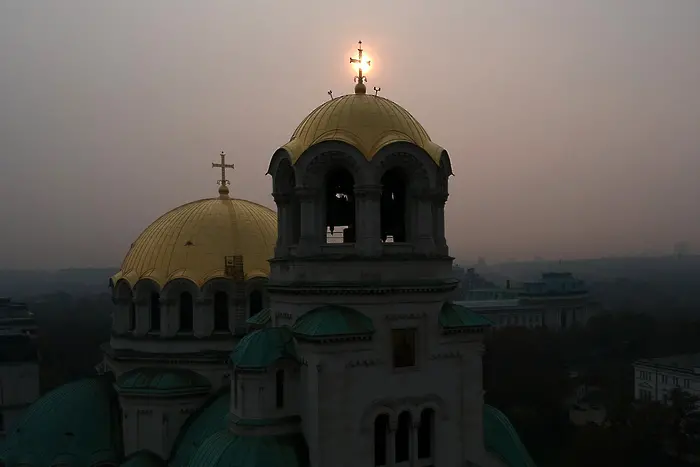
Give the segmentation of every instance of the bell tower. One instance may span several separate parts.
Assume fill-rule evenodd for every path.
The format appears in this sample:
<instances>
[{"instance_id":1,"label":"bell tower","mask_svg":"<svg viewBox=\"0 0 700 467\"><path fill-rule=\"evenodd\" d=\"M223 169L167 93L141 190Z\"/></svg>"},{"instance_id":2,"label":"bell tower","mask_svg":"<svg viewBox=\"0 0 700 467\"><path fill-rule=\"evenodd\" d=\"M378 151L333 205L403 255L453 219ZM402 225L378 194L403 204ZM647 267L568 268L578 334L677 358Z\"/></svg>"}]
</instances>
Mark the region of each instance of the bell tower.
<instances>
[{"instance_id":1,"label":"bell tower","mask_svg":"<svg viewBox=\"0 0 700 467\"><path fill-rule=\"evenodd\" d=\"M445 237L444 216L451 165L447 152L431 141L426 131L409 112L385 97L365 93L370 61L360 42L358 57L350 60L357 72L354 94L332 98L313 110L296 129L288 143L274 153L269 167L278 214L278 238L268 286L272 326L290 326L304 360L299 381L301 428L308 443L311 466L342 465L464 465L464 461L483 461L481 363L482 335L489 322L449 303L448 296L457 286Z\"/></svg>"}]
</instances>

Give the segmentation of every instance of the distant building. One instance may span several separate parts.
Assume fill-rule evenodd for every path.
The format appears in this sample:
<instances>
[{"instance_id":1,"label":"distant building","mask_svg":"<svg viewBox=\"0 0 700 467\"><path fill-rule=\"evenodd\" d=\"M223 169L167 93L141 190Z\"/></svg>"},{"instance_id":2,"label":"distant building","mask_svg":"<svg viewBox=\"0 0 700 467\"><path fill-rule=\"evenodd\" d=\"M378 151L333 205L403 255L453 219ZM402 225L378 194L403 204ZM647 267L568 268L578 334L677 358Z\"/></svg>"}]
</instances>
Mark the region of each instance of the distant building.
<instances>
[{"instance_id":1,"label":"distant building","mask_svg":"<svg viewBox=\"0 0 700 467\"><path fill-rule=\"evenodd\" d=\"M700 353L648 359L642 359L635 361L633 365L635 374L634 393L635 399L645 401L657 401L664 402L668 400L671 392L675 389L680 389L693 395L700 397Z\"/></svg>"},{"instance_id":2,"label":"distant building","mask_svg":"<svg viewBox=\"0 0 700 467\"><path fill-rule=\"evenodd\" d=\"M35 339L37 327L34 318L25 304L14 302L9 298L0 297L0 439L4 439L6 430L17 422L26 408L40 396L38 356L35 343Z\"/></svg>"},{"instance_id":3,"label":"distant building","mask_svg":"<svg viewBox=\"0 0 700 467\"><path fill-rule=\"evenodd\" d=\"M521 326L530 328L543 327L556 330L566 329L576 325L585 325L598 308L591 300L584 282L567 272L544 272L539 281L525 283L517 287L512 287L510 281L506 282L506 288L490 287L481 287L467 288L463 300L458 303L490 319L496 327ZM481 284L478 280L472 279L469 283L473 285Z\"/></svg>"}]
</instances>

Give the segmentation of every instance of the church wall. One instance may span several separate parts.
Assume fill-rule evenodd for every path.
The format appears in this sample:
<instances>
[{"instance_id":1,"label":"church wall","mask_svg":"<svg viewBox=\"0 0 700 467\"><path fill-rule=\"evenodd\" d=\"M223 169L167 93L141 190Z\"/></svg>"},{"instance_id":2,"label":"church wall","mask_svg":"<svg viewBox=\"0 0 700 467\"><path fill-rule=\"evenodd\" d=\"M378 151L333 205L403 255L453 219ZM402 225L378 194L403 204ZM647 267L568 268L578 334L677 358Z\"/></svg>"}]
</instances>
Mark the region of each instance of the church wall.
<instances>
[{"instance_id":1,"label":"church wall","mask_svg":"<svg viewBox=\"0 0 700 467\"><path fill-rule=\"evenodd\" d=\"M391 321L396 327L419 326L418 365L411 368L393 368L389 335L392 324L381 326L372 342L317 345L304 344L301 351L310 364L304 368L304 392L301 404L303 423L302 428L312 448L312 465L337 465L338 459L346 459L348 465L373 465L373 425L375 416L383 405L389 406L394 420L403 409L411 411L415 420L419 420L421 408L429 407L436 408L436 460L450 452L450 459L461 454L464 459L476 460L484 457L482 429L481 340L464 334L454 338L441 338L438 325L425 317L418 317L413 323L408 319ZM456 357L455 352L461 352L462 358Z\"/></svg>"},{"instance_id":2,"label":"church wall","mask_svg":"<svg viewBox=\"0 0 700 467\"><path fill-rule=\"evenodd\" d=\"M0 366L0 409L2 425L0 428L0 435L13 427L19 420L28 406L40 397L39 366L37 362L28 362L26 363L5 363Z\"/></svg>"},{"instance_id":3,"label":"church wall","mask_svg":"<svg viewBox=\"0 0 700 467\"><path fill-rule=\"evenodd\" d=\"M244 419L273 419L299 415L299 386L300 372L298 366L295 362L279 362L263 372L238 372L238 382L239 398L237 408L235 404L235 393L232 393L231 402L232 406L231 411L237 416ZM276 382L277 374L280 370L284 372L283 397L283 407L277 407L277 387Z\"/></svg>"},{"instance_id":4,"label":"church wall","mask_svg":"<svg viewBox=\"0 0 700 467\"><path fill-rule=\"evenodd\" d=\"M120 402L122 409L122 422L124 441L125 456L143 449L150 450L167 460L177 435L189 416L197 410L204 402L204 398L200 396L195 398L170 398L160 399L144 397L120 397Z\"/></svg>"}]
</instances>

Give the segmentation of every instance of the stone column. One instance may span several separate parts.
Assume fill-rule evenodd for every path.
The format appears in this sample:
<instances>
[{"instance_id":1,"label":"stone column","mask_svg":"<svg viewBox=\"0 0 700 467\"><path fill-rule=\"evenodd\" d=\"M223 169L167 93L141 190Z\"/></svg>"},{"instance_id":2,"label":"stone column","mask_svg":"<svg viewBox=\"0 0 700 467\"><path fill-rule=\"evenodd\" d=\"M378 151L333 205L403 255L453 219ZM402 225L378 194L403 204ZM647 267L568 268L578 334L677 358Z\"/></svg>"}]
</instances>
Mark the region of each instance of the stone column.
<instances>
[{"instance_id":1,"label":"stone column","mask_svg":"<svg viewBox=\"0 0 700 467\"><path fill-rule=\"evenodd\" d=\"M193 325L194 335L198 337L205 337L210 336L213 332L214 321L213 312L213 300L210 298L197 298L194 305L194 320Z\"/></svg>"},{"instance_id":2,"label":"stone column","mask_svg":"<svg viewBox=\"0 0 700 467\"><path fill-rule=\"evenodd\" d=\"M420 424L420 416L416 419L412 419L411 430L409 441L409 466L413 467L417 466L418 454L418 431Z\"/></svg>"},{"instance_id":3,"label":"stone column","mask_svg":"<svg viewBox=\"0 0 700 467\"><path fill-rule=\"evenodd\" d=\"M386 443L387 447L387 467L395 467L396 452L395 443L396 437L396 433L398 426L398 420L393 420L390 416L389 423L388 438Z\"/></svg>"},{"instance_id":4,"label":"stone column","mask_svg":"<svg viewBox=\"0 0 700 467\"><path fill-rule=\"evenodd\" d=\"M363 256L380 256L382 253L382 245L380 237L380 219L381 213L380 208L381 186L369 185L355 186L354 192L356 199L356 251Z\"/></svg>"},{"instance_id":5,"label":"stone column","mask_svg":"<svg viewBox=\"0 0 700 467\"><path fill-rule=\"evenodd\" d=\"M433 201L433 215L434 239L437 251L439 254L448 255L449 253L448 247L445 236L445 206L448 196L447 194L439 194L434 196Z\"/></svg>"},{"instance_id":6,"label":"stone column","mask_svg":"<svg viewBox=\"0 0 700 467\"><path fill-rule=\"evenodd\" d=\"M419 190L414 192L412 197L415 208L414 212L416 216L414 223L415 232L413 241L417 252L427 254L432 253L435 249L435 242L433 238L433 216L432 201L426 190Z\"/></svg>"},{"instance_id":7,"label":"stone column","mask_svg":"<svg viewBox=\"0 0 700 467\"><path fill-rule=\"evenodd\" d=\"M175 299L161 299L161 330L160 332L161 336L167 337L174 336L179 330L180 325L179 308Z\"/></svg>"},{"instance_id":8,"label":"stone column","mask_svg":"<svg viewBox=\"0 0 700 467\"><path fill-rule=\"evenodd\" d=\"M316 254L322 244L319 233L321 228L318 224L318 220L319 208L317 200L316 191L308 188L296 188L296 194L300 202L301 228L298 252L300 256Z\"/></svg>"},{"instance_id":9,"label":"stone column","mask_svg":"<svg viewBox=\"0 0 700 467\"><path fill-rule=\"evenodd\" d=\"M128 332L129 328L129 316L130 300L125 298L112 300L116 307L113 308L112 319L112 328L114 333L121 334Z\"/></svg>"},{"instance_id":10,"label":"stone column","mask_svg":"<svg viewBox=\"0 0 700 467\"><path fill-rule=\"evenodd\" d=\"M278 218L278 234L277 243L275 249L275 257L286 257L289 253L288 249L292 242L292 228L291 195L286 193L273 193L274 200L277 206Z\"/></svg>"}]
</instances>

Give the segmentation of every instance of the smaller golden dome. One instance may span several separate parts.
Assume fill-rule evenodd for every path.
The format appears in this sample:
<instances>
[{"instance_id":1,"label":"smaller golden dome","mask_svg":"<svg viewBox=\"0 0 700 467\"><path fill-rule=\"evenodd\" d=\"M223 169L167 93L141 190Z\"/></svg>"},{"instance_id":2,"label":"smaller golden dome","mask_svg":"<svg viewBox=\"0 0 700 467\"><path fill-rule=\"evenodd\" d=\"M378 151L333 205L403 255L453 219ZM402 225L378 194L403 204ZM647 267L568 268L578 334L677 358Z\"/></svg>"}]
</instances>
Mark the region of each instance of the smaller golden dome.
<instances>
[{"instance_id":1,"label":"smaller golden dome","mask_svg":"<svg viewBox=\"0 0 700 467\"><path fill-rule=\"evenodd\" d=\"M289 142L283 146L291 156L292 163L296 163L300 156L310 147L324 141L343 141L360 150L367 160L371 160L380 149L394 142L407 142L422 148L438 165L444 149L431 141L426 131L416 119L404 108L392 101L378 96L357 92L326 101L310 113L295 130Z\"/></svg>"},{"instance_id":2,"label":"smaller golden dome","mask_svg":"<svg viewBox=\"0 0 700 467\"><path fill-rule=\"evenodd\" d=\"M221 197L196 201L180 206L163 215L144 230L132 245L121 266L121 270L111 279L114 285L120 280L125 280L132 286L141 279L148 278L163 286L172 279L183 278L190 279L200 286L210 279L224 276L225 256L242 255L246 279L259 276L268 277L270 270L268 260L273 256L277 235L277 217L275 212L268 208L252 202L228 197L228 188L222 185L225 190L220 189Z\"/></svg>"}]
</instances>

